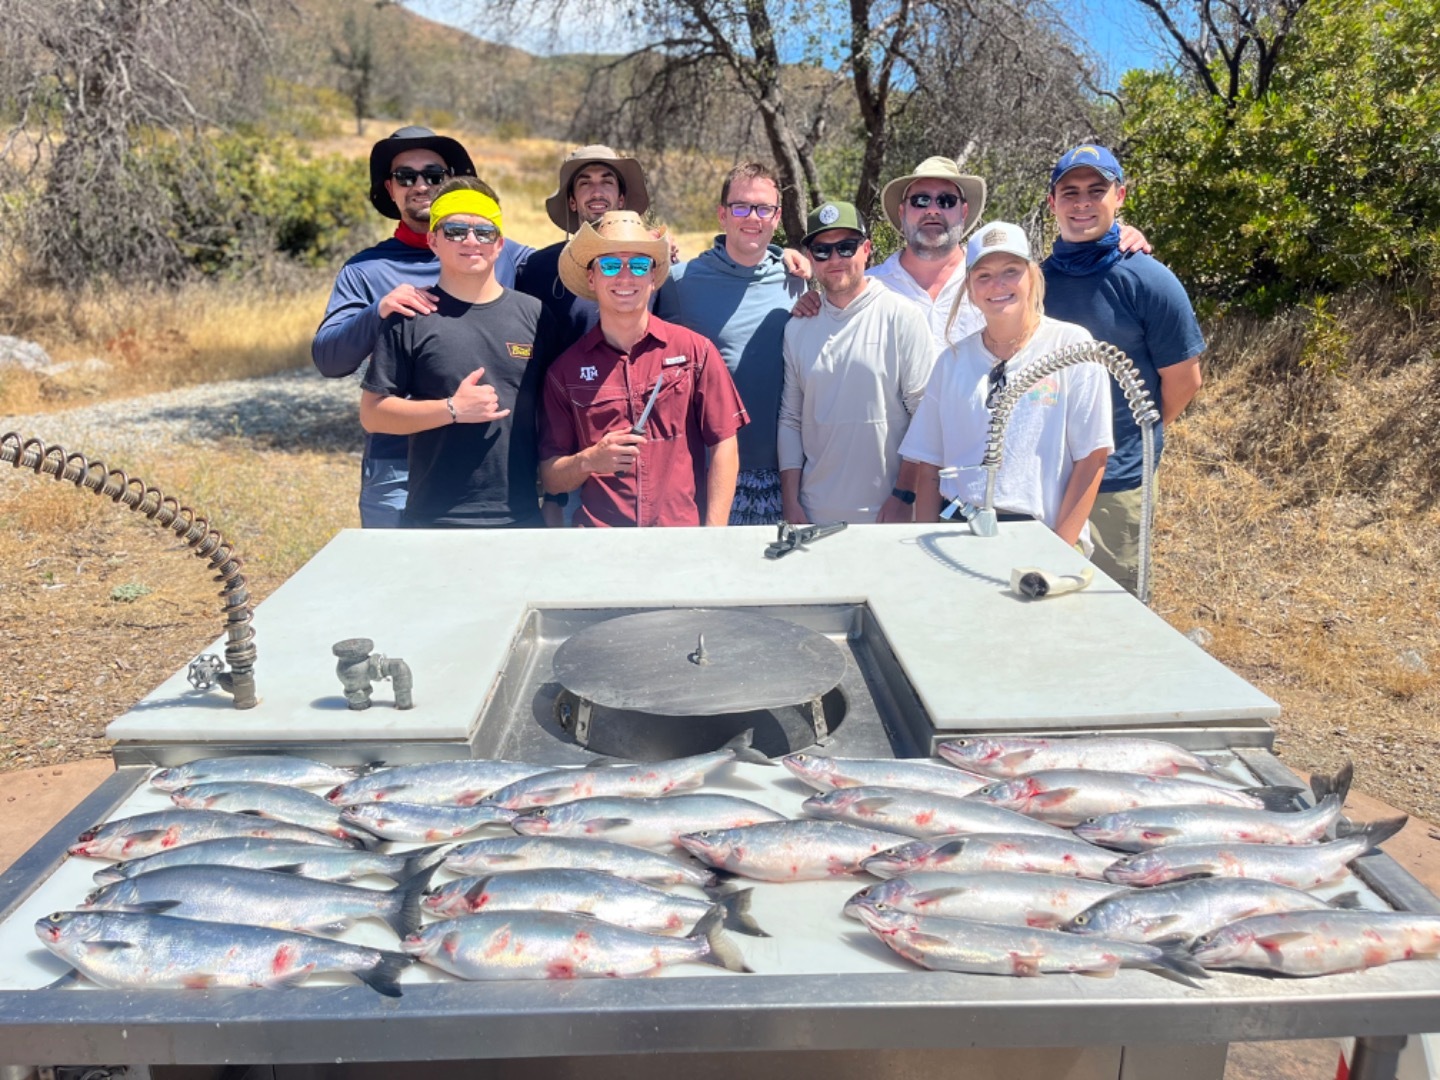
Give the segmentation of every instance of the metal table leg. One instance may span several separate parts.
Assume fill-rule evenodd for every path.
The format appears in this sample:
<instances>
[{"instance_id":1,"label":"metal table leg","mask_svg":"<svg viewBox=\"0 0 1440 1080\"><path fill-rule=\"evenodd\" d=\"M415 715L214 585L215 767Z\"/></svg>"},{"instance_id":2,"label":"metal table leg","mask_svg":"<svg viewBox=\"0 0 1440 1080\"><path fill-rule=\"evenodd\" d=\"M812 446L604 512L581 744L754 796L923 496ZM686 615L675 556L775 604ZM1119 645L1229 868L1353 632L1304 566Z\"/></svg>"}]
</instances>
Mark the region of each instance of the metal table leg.
<instances>
[{"instance_id":1,"label":"metal table leg","mask_svg":"<svg viewBox=\"0 0 1440 1080\"><path fill-rule=\"evenodd\" d=\"M1407 1035L1395 1036L1369 1036L1356 1039L1350 1067L1350 1080L1395 1080L1398 1071L1399 1057L1407 1042Z\"/></svg>"}]
</instances>

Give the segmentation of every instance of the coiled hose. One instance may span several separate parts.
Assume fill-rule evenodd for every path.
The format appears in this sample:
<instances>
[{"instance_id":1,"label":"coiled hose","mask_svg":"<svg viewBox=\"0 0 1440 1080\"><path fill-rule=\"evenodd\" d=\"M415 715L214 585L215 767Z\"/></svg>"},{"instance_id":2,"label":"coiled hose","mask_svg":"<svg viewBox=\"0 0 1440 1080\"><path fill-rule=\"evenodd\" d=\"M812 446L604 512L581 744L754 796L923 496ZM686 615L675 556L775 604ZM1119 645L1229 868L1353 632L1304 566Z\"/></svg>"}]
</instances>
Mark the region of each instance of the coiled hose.
<instances>
[{"instance_id":1,"label":"coiled hose","mask_svg":"<svg viewBox=\"0 0 1440 1080\"><path fill-rule=\"evenodd\" d=\"M219 675L220 685L233 694L236 709L250 709L257 704L253 670L257 652L254 644L253 615L245 578L240 572L243 563L219 532L211 528L208 521L173 498L118 469L109 469L104 463L33 438L24 439L16 432L0 434L0 463L75 484L141 514L162 527L169 529L200 558L206 559L221 587L227 641L224 649L230 670Z\"/></svg>"},{"instance_id":2,"label":"coiled hose","mask_svg":"<svg viewBox=\"0 0 1440 1080\"><path fill-rule=\"evenodd\" d=\"M992 410L985 451L981 466L987 470L985 507L992 510L997 474L1003 458L1004 434L1014 408L1023 394L1038 380L1079 363L1094 362L1104 367L1120 386L1135 420L1142 430L1142 508L1139 537L1140 561L1136 594L1143 604L1149 602L1151 567L1151 538L1153 515L1154 426L1161 418L1135 365L1121 350L1107 343L1092 341L1069 346L1046 355L1009 377Z\"/></svg>"}]
</instances>

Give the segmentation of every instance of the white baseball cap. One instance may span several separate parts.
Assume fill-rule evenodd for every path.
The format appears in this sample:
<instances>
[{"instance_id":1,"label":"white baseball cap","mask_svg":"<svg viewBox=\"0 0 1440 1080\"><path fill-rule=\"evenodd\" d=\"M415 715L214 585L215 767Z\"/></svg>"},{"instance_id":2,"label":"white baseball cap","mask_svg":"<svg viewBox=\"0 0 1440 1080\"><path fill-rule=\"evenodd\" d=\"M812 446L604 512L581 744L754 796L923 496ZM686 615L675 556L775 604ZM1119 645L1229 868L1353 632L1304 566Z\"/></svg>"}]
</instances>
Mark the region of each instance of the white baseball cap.
<instances>
[{"instance_id":1,"label":"white baseball cap","mask_svg":"<svg viewBox=\"0 0 1440 1080\"><path fill-rule=\"evenodd\" d=\"M1005 222L990 222L979 227L969 239L966 250L966 266L973 266L986 256L995 253L1007 253L1029 261L1032 257L1028 237L1024 230L1017 225Z\"/></svg>"}]
</instances>

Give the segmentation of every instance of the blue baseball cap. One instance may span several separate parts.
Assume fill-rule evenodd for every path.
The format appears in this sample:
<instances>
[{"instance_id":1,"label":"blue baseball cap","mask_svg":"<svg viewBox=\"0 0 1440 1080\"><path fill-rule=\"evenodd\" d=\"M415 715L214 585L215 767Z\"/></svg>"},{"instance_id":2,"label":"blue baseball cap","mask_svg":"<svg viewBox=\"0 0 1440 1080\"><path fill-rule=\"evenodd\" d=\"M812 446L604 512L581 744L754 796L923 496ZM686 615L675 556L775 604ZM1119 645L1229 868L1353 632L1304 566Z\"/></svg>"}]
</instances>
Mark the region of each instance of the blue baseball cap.
<instances>
[{"instance_id":1,"label":"blue baseball cap","mask_svg":"<svg viewBox=\"0 0 1440 1080\"><path fill-rule=\"evenodd\" d=\"M1096 144L1081 144L1066 152L1058 161L1051 173L1049 185L1052 190L1064 175L1075 168L1086 167L1094 169L1111 182L1124 184L1123 168L1111 150Z\"/></svg>"}]
</instances>

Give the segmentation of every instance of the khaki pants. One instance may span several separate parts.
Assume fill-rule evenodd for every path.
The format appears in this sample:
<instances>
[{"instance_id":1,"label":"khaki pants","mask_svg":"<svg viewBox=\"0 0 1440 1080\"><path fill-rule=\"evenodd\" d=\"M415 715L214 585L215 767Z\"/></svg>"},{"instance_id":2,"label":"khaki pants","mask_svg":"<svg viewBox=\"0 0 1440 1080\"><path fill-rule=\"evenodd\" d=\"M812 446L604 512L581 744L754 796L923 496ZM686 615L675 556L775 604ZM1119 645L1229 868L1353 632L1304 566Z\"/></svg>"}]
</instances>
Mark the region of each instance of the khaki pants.
<instances>
[{"instance_id":1,"label":"khaki pants","mask_svg":"<svg viewBox=\"0 0 1440 1080\"><path fill-rule=\"evenodd\" d=\"M1089 520L1094 550L1090 560L1101 570L1133 594L1137 594L1140 557L1139 533L1142 510L1142 488L1098 493ZM1151 488L1154 499L1158 504L1158 482Z\"/></svg>"}]
</instances>

